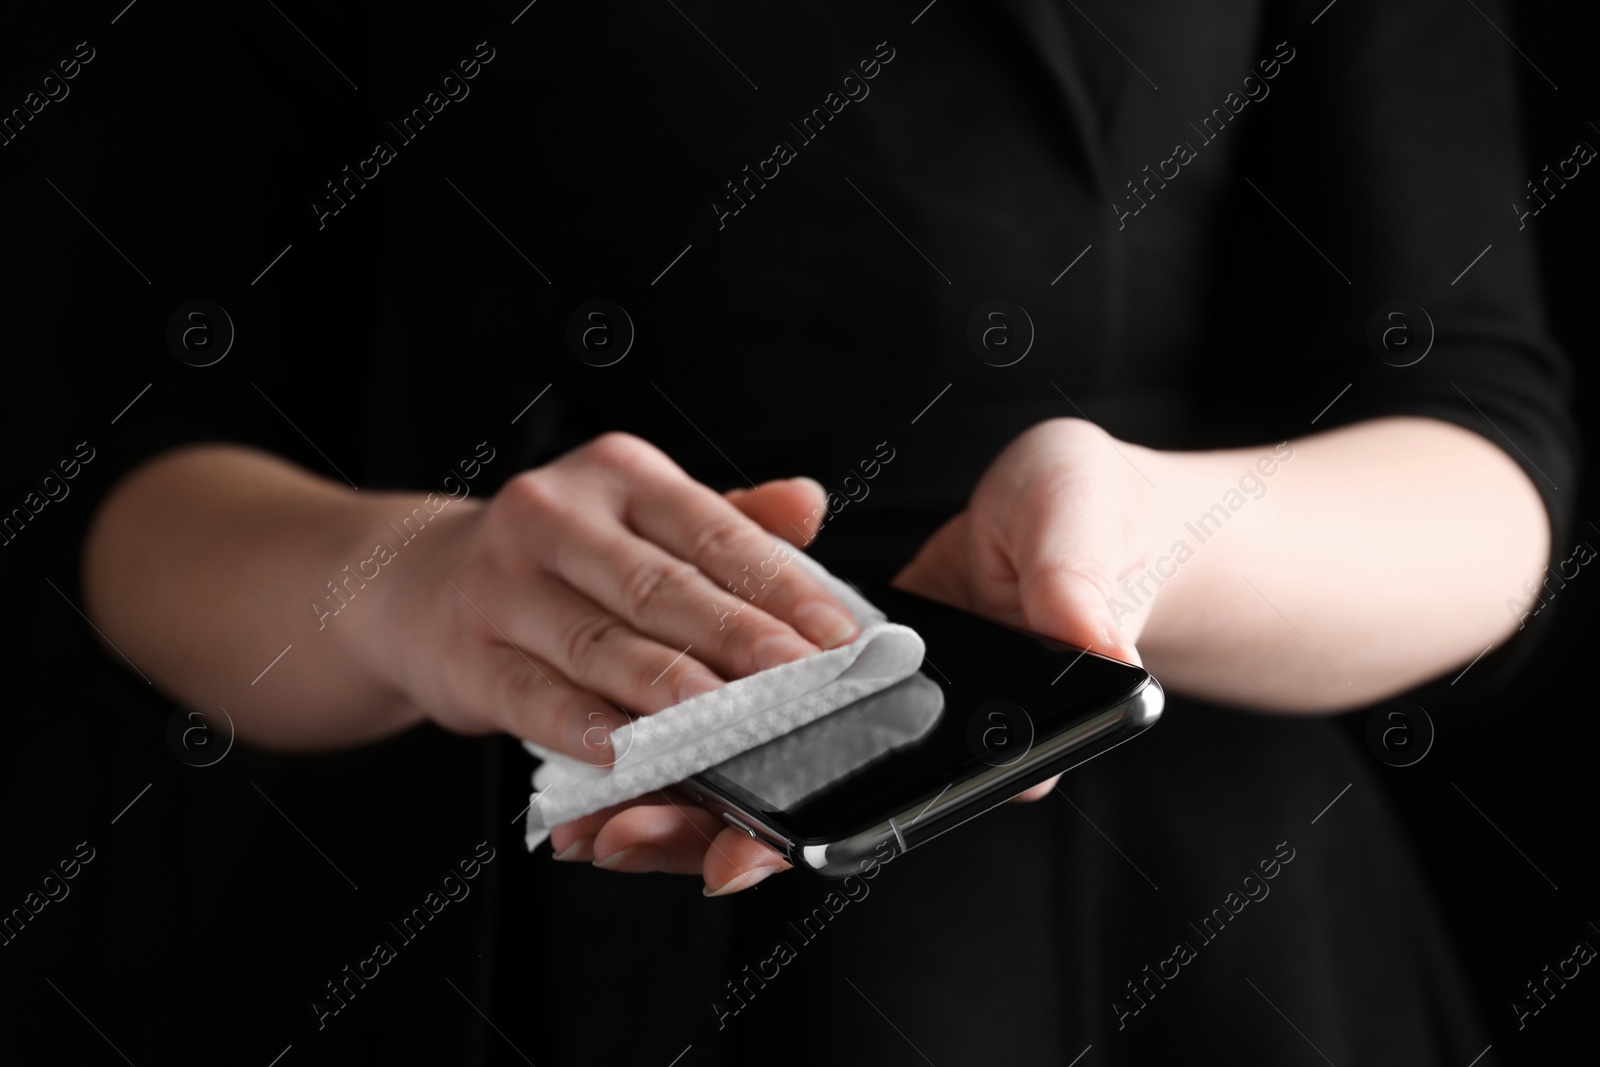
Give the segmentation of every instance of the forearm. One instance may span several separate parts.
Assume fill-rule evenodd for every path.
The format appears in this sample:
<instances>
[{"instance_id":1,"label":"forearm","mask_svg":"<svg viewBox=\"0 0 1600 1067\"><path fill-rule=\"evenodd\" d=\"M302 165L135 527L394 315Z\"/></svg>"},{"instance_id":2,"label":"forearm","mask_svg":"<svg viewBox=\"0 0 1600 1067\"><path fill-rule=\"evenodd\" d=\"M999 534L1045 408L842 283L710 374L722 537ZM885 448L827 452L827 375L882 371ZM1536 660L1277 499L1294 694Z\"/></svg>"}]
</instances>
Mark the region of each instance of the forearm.
<instances>
[{"instance_id":1,"label":"forearm","mask_svg":"<svg viewBox=\"0 0 1600 1067\"><path fill-rule=\"evenodd\" d=\"M1176 690L1219 702L1281 712L1337 711L1382 699L1464 664L1516 631L1516 620L1504 605L1530 579L1537 583L1549 557L1550 537L1545 509L1533 485L1506 453L1478 435L1435 419L1378 419L1293 441L1275 457L1272 447L1199 453L1156 452L1140 448L1130 455L1156 486L1156 531L1150 567L1129 576L1111 605L1120 622L1134 612L1149 613L1138 649L1153 672Z\"/></svg>"},{"instance_id":2,"label":"forearm","mask_svg":"<svg viewBox=\"0 0 1600 1067\"><path fill-rule=\"evenodd\" d=\"M88 611L103 634L147 676L186 705L207 712L224 707L243 737L264 745L303 748L339 747L391 734L420 720L422 714L379 676L373 653L374 631L391 618L409 580L427 568L430 547L477 502L451 502L411 530L393 527L423 504L423 495L356 492L260 452L221 445L179 449L133 471L101 505L85 546L84 577ZM380 568L370 561L377 543L394 547L395 557Z\"/></svg>"}]
</instances>

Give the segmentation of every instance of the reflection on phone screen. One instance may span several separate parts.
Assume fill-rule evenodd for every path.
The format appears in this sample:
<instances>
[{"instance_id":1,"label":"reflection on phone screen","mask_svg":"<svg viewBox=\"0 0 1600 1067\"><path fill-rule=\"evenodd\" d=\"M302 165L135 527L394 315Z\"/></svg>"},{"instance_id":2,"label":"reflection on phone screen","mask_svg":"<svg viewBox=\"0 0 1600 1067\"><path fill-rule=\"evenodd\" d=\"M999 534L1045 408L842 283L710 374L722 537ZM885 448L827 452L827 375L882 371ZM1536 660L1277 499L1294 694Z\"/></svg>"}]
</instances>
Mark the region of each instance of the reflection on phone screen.
<instances>
[{"instance_id":1,"label":"reflection on phone screen","mask_svg":"<svg viewBox=\"0 0 1600 1067\"><path fill-rule=\"evenodd\" d=\"M944 711L945 699L941 687L919 671L898 683L725 762L714 769L717 774L779 809L788 809L867 770L887 756L922 739L935 727Z\"/></svg>"}]
</instances>

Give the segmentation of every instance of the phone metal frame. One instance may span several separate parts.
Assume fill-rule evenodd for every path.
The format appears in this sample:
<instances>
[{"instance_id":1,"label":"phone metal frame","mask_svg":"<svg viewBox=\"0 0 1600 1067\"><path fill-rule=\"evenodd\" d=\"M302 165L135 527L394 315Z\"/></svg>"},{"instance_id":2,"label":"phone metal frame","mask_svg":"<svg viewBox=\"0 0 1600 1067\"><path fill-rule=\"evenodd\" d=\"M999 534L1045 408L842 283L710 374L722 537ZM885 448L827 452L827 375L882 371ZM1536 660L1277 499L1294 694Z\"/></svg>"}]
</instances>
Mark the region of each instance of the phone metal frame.
<instances>
[{"instance_id":1,"label":"phone metal frame","mask_svg":"<svg viewBox=\"0 0 1600 1067\"><path fill-rule=\"evenodd\" d=\"M894 815L883 822L845 838L829 840L792 837L785 828L697 776L678 784L702 805L757 841L771 846L795 866L828 878L841 878L857 872L872 858L882 862L927 842L1005 802L1039 782L1072 769L1138 735L1158 720L1164 705L1164 690L1149 674L1132 692L1113 704L1088 715L1035 744L1017 762L989 767L962 781L951 783L936 795ZM894 851L886 856L881 851L886 845Z\"/></svg>"}]
</instances>

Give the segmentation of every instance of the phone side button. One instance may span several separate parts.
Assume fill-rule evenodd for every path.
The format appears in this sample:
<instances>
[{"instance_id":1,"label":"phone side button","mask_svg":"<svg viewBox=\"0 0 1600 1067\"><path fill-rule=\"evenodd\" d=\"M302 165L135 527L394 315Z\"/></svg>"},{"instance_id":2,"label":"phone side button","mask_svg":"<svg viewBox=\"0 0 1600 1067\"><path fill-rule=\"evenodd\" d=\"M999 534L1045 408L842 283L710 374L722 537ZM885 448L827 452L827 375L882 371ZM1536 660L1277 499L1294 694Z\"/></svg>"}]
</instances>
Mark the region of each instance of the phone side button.
<instances>
[{"instance_id":1,"label":"phone side button","mask_svg":"<svg viewBox=\"0 0 1600 1067\"><path fill-rule=\"evenodd\" d=\"M738 829L743 830L752 840L760 842L761 838L757 834L755 830L729 812L722 812L723 819Z\"/></svg>"}]
</instances>

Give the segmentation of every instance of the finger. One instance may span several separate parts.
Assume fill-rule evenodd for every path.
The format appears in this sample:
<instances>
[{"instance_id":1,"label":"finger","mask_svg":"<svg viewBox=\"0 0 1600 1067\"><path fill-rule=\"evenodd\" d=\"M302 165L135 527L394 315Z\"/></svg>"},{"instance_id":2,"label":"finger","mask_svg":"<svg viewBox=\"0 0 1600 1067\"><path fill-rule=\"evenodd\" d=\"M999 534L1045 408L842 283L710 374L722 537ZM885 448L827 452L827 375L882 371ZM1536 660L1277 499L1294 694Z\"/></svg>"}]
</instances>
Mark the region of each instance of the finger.
<instances>
[{"instance_id":1,"label":"finger","mask_svg":"<svg viewBox=\"0 0 1600 1067\"><path fill-rule=\"evenodd\" d=\"M551 828L550 839L553 858L565 861L592 862L594 858L594 840L609 820L627 808L647 802L643 797L614 805Z\"/></svg>"},{"instance_id":2,"label":"finger","mask_svg":"<svg viewBox=\"0 0 1600 1067\"><path fill-rule=\"evenodd\" d=\"M631 628L680 651L690 652L724 678L738 678L818 652L820 648L760 607L717 586L691 562L687 562L604 514L574 517L574 537L559 549L555 573L579 592L628 623ZM754 529L754 525L724 502L729 511Z\"/></svg>"},{"instance_id":3,"label":"finger","mask_svg":"<svg viewBox=\"0 0 1600 1067\"><path fill-rule=\"evenodd\" d=\"M716 666L736 677L853 639L858 630L852 616L828 591L798 567L785 567L787 552L774 552L773 538L719 494L690 477L659 449L636 437L615 433L603 435L551 466L578 469L585 487L595 487L611 500L624 526L654 551L626 551L602 524L575 516L579 534L600 535L608 541L611 559L596 559L585 536L572 545L566 538L550 547L572 562L555 569L580 590L651 635L674 644L684 628L680 619L670 631L655 630L642 615L658 590L668 592L672 615L692 606L700 636L736 653ZM752 638L724 633L725 626L705 633L705 610L728 612L740 606L730 588L764 609L753 617L745 606L740 623L759 632ZM782 630L800 637L808 649L773 640L763 663L755 663L752 651L765 638L777 638ZM703 586L670 559L709 575ZM711 602L705 595L706 587L715 588L719 599Z\"/></svg>"},{"instance_id":4,"label":"finger","mask_svg":"<svg viewBox=\"0 0 1600 1067\"><path fill-rule=\"evenodd\" d=\"M607 869L628 873L655 871L704 875L708 889L736 892L789 865L777 853L698 806L664 790L587 815L552 829L551 843L555 858L565 861L592 862Z\"/></svg>"},{"instance_id":5,"label":"finger","mask_svg":"<svg viewBox=\"0 0 1600 1067\"><path fill-rule=\"evenodd\" d=\"M671 796L665 790L645 796L631 799L572 820L552 828L550 836L553 858L564 861L592 862L596 859L595 842L600 833L613 819L631 808L648 805L665 805L662 797ZM673 801L688 810L705 811L679 797ZM712 833L721 830L719 825Z\"/></svg>"},{"instance_id":6,"label":"finger","mask_svg":"<svg viewBox=\"0 0 1600 1067\"><path fill-rule=\"evenodd\" d=\"M559 580L541 582L536 590L512 603L503 621L504 633L511 641L551 662L573 683L637 713L649 714L721 686L724 680L685 647L672 648L642 634L620 618Z\"/></svg>"},{"instance_id":7,"label":"finger","mask_svg":"<svg viewBox=\"0 0 1600 1067\"><path fill-rule=\"evenodd\" d=\"M769 847L755 840L742 830L729 826L719 831L705 855L702 870L705 886L703 891L706 896L723 896L749 889L772 874L789 869L791 865Z\"/></svg>"},{"instance_id":8,"label":"finger","mask_svg":"<svg viewBox=\"0 0 1600 1067\"><path fill-rule=\"evenodd\" d=\"M1118 627L1109 604L1109 583L1095 575L1063 564L1042 565L1024 579L1020 588L1023 612L1028 628L1068 643L1135 664L1141 662L1130 638Z\"/></svg>"},{"instance_id":9,"label":"finger","mask_svg":"<svg viewBox=\"0 0 1600 1067\"><path fill-rule=\"evenodd\" d=\"M609 808L552 830L551 841L555 859L566 861L580 861L623 873L667 872L698 875L709 844L725 824L703 809L690 805L671 806L658 794Z\"/></svg>"},{"instance_id":10,"label":"finger","mask_svg":"<svg viewBox=\"0 0 1600 1067\"><path fill-rule=\"evenodd\" d=\"M816 536L826 504L826 490L816 481L806 476L763 483L752 489L735 489L724 496L742 512L764 529L804 549Z\"/></svg>"},{"instance_id":11,"label":"finger","mask_svg":"<svg viewBox=\"0 0 1600 1067\"><path fill-rule=\"evenodd\" d=\"M1046 781L1033 786L1012 798L1012 802L1036 802L1049 794L1056 786L1062 776L1058 774Z\"/></svg>"},{"instance_id":12,"label":"finger","mask_svg":"<svg viewBox=\"0 0 1600 1067\"><path fill-rule=\"evenodd\" d=\"M786 565L789 557L759 525L718 494L679 471L677 476L652 479L628 502L625 521L642 536L715 578L720 589L732 591L762 608L766 613L788 624L809 641L823 648L835 647L854 638L859 628L846 608L814 578L799 567Z\"/></svg>"},{"instance_id":13,"label":"finger","mask_svg":"<svg viewBox=\"0 0 1600 1067\"><path fill-rule=\"evenodd\" d=\"M977 607L967 580L970 568L967 560L967 538L970 527L969 513L964 511L941 526L919 549L914 557L892 580L892 586L965 610L974 611Z\"/></svg>"},{"instance_id":14,"label":"finger","mask_svg":"<svg viewBox=\"0 0 1600 1067\"><path fill-rule=\"evenodd\" d=\"M1047 508L1026 512L1011 536L1021 612L1026 626L1035 632L1106 655L1138 663L1133 634L1122 631L1111 603L1116 594L1115 573L1123 567L1127 555L1115 524L1104 519L1105 510L1091 500L1082 501L1072 514L1064 517Z\"/></svg>"},{"instance_id":15,"label":"finger","mask_svg":"<svg viewBox=\"0 0 1600 1067\"><path fill-rule=\"evenodd\" d=\"M598 766L608 766L615 761L610 734L630 720L619 709L571 683L554 666L510 645L499 643L482 646L478 654L453 661L447 708L435 716L448 725L478 724L528 740L553 751Z\"/></svg>"},{"instance_id":16,"label":"finger","mask_svg":"<svg viewBox=\"0 0 1600 1067\"><path fill-rule=\"evenodd\" d=\"M627 873L664 872L699 875L706 855L716 838L728 824L702 808L672 800L664 793L653 793L621 811L606 821L596 836L593 848L595 865L604 869Z\"/></svg>"}]
</instances>

